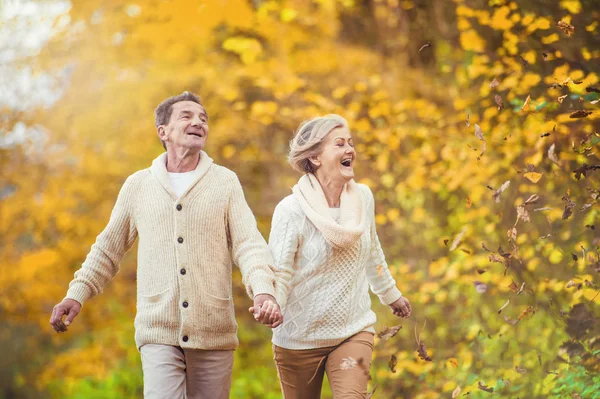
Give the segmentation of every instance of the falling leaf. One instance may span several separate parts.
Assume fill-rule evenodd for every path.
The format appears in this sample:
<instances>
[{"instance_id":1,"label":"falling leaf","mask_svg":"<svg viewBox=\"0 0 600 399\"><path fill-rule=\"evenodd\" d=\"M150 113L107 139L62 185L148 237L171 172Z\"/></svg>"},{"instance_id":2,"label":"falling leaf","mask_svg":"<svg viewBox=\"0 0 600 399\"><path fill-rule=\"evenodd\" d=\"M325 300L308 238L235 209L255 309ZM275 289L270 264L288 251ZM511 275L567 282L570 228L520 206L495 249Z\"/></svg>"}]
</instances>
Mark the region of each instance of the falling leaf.
<instances>
[{"instance_id":1,"label":"falling leaf","mask_svg":"<svg viewBox=\"0 0 600 399\"><path fill-rule=\"evenodd\" d=\"M575 29L574 26L571 25L566 22L561 20L557 24L558 28L562 30L567 36L569 36L574 33Z\"/></svg>"},{"instance_id":2,"label":"falling leaf","mask_svg":"<svg viewBox=\"0 0 600 399\"><path fill-rule=\"evenodd\" d=\"M499 83L497 79L495 77L492 82L491 82L489 86L491 88L489 89L493 89L498 86L499 86Z\"/></svg>"},{"instance_id":3,"label":"falling leaf","mask_svg":"<svg viewBox=\"0 0 600 399\"><path fill-rule=\"evenodd\" d=\"M387 340L395 336L402 327L403 326L400 325L392 327L389 328L387 327L383 330L377 334L377 337L381 339Z\"/></svg>"},{"instance_id":4,"label":"falling leaf","mask_svg":"<svg viewBox=\"0 0 600 399\"><path fill-rule=\"evenodd\" d=\"M474 284L475 288L477 293L482 294L486 292L488 288L488 287L486 284L479 281L475 281Z\"/></svg>"},{"instance_id":5,"label":"falling leaf","mask_svg":"<svg viewBox=\"0 0 600 399\"><path fill-rule=\"evenodd\" d=\"M557 101L558 101L559 104L562 104L563 100L567 97L568 97L568 94L565 94L565 95L558 97Z\"/></svg>"},{"instance_id":6,"label":"falling leaf","mask_svg":"<svg viewBox=\"0 0 600 399\"><path fill-rule=\"evenodd\" d=\"M531 101L530 95L528 95L521 110L524 111L529 111L530 107L530 99Z\"/></svg>"},{"instance_id":7,"label":"falling leaf","mask_svg":"<svg viewBox=\"0 0 600 399\"><path fill-rule=\"evenodd\" d=\"M532 306L528 306L525 310L523 310L519 316L519 320L522 320L535 314L535 310Z\"/></svg>"},{"instance_id":8,"label":"falling leaf","mask_svg":"<svg viewBox=\"0 0 600 399\"><path fill-rule=\"evenodd\" d=\"M502 185L499 189L494 192L493 196L492 196L496 203L499 203L500 201L500 194L506 190L510 184L510 180L509 180L502 184Z\"/></svg>"},{"instance_id":9,"label":"falling leaf","mask_svg":"<svg viewBox=\"0 0 600 399\"><path fill-rule=\"evenodd\" d=\"M600 89L597 88L592 86L588 86L587 88L586 86L586 92L593 92L600 93Z\"/></svg>"},{"instance_id":10,"label":"falling leaf","mask_svg":"<svg viewBox=\"0 0 600 399\"><path fill-rule=\"evenodd\" d=\"M476 137L482 141L485 141L481 128L480 129L479 125L475 124L475 133Z\"/></svg>"},{"instance_id":11,"label":"falling leaf","mask_svg":"<svg viewBox=\"0 0 600 399\"><path fill-rule=\"evenodd\" d=\"M458 386L453 390L452 395L452 399L454 399L458 397L460 395L461 391L461 387L459 386Z\"/></svg>"},{"instance_id":12,"label":"falling leaf","mask_svg":"<svg viewBox=\"0 0 600 399\"><path fill-rule=\"evenodd\" d=\"M494 252L490 250L486 247L485 243L482 242L482 248L488 252Z\"/></svg>"},{"instance_id":13,"label":"falling leaf","mask_svg":"<svg viewBox=\"0 0 600 399\"><path fill-rule=\"evenodd\" d=\"M488 270L480 269L476 269L477 273L481 275L482 274L486 273L487 271Z\"/></svg>"},{"instance_id":14,"label":"falling leaf","mask_svg":"<svg viewBox=\"0 0 600 399\"><path fill-rule=\"evenodd\" d=\"M481 383L481 381L478 381L478 388L481 390L492 393L494 390L494 388L486 386L485 384Z\"/></svg>"},{"instance_id":15,"label":"falling leaf","mask_svg":"<svg viewBox=\"0 0 600 399\"><path fill-rule=\"evenodd\" d=\"M528 371L527 369L519 367L520 366L515 365L515 369L518 373L523 375L527 373Z\"/></svg>"},{"instance_id":16,"label":"falling leaf","mask_svg":"<svg viewBox=\"0 0 600 399\"><path fill-rule=\"evenodd\" d=\"M340 368L343 370L348 370L353 368L356 367L357 363L357 362L354 358L350 357L346 358L343 358L342 361L341 365L340 363Z\"/></svg>"},{"instance_id":17,"label":"falling leaf","mask_svg":"<svg viewBox=\"0 0 600 399\"><path fill-rule=\"evenodd\" d=\"M505 259L494 253L489 256L489 260L490 262L503 263L505 262Z\"/></svg>"},{"instance_id":18,"label":"falling leaf","mask_svg":"<svg viewBox=\"0 0 600 399\"><path fill-rule=\"evenodd\" d=\"M464 235L466 231L466 227L463 227L462 231L459 233L458 233L453 242L449 250L449 251L453 251L457 248L460 243L462 238Z\"/></svg>"},{"instance_id":19,"label":"falling leaf","mask_svg":"<svg viewBox=\"0 0 600 399\"><path fill-rule=\"evenodd\" d=\"M509 305L510 301L510 299L508 299L504 305L498 310L498 314L500 314L502 311L504 309Z\"/></svg>"},{"instance_id":20,"label":"falling leaf","mask_svg":"<svg viewBox=\"0 0 600 399\"><path fill-rule=\"evenodd\" d=\"M502 97L500 95L496 94L494 97L495 102L498 108L498 111L500 111L505 108L504 107L504 106Z\"/></svg>"},{"instance_id":21,"label":"falling leaf","mask_svg":"<svg viewBox=\"0 0 600 399\"><path fill-rule=\"evenodd\" d=\"M599 169L600 169L600 165L583 165L583 166L577 169L573 170L576 179L579 180L581 176L587 177L588 170L589 171L593 171Z\"/></svg>"},{"instance_id":22,"label":"falling leaf","mask_svg":"<svg viewBox=\"0 0 600 399\"><path fill-rule=\"evenodd\" d=\"M551 161L560 166L559 163L559 161L555 152L555 144L553 144L549 147L548 152L548 156Z\"/></svg>"},{"instance_id":23,"label":"falling leaf","mask_svg":"<svg viewBox=\"0 0 600 399\"><path fill-rule=\"evenodd\" d=\"M578 260L578 256L576 254L572 253L572 258L575 262L576 261Z\"/></svg>"},{"instance_id":24,"label":"falling leaf","mask_svg":"<svg viewBox=\"0 0 600 399\"><path fill-rule=\"evenodd\" d=\"M375 384L371 392L368 392L365 399L370 399L372 398L374 394L376 389L377 389L378 384Z\"/></svg>"},{"instance_id":25,"label":"falling leaf","mask_svg":"<svg viewBox=\"0 0 600 399\"><path fill-rule=\"evenodd\" d=\"M564 211L562 217L563 221L569 218L572 214L572 209L576 207L576 203L572 202L568 196L564 196L563 198L562 196L562 200L566 202Z\"/></svg>"},{"instance_id":26,"label":"falling leaf","mask_svg":"<svg viewBox=\"0 0 600 399\"><path fill-rule=\"evenodd\" d=\"M519 59L523 65L524 66L529 66L529 62L526 60L520 55L519 54Z\"/></svg>"},{"instance_id":27,"label":"falling leaf","mask_svg":"<svg viewBox=\"0 0 600 399\"><path fill-rule=\"evenodd\" d=\"M517 295L520 295L522 292L524 288L525 284L525 283L524 281L521 285L521 286L518 292L517 291Z\"/></svg>"},{"instance_id":28,"label":"falling leaf","mask_svg":"<svg viewBox=\"0 0 600 399\"><path fill-rule=\"evenodd\" d=\"M511 284L508 285L510 286L508 286L511 291L516 292L517 292L518 288L519 288L517 284L516 284L514 280L512 280Z\"/></svg>"},{"instance_id":29,"label":"falling leaf","mask_svg":"<svg viewBox=\"0 0 600 399\"><path fill-rule=\"evenodd\" d=\"M515 241L516 241L517 235L517 229L513 227L507 231L507 235L510 240Z\"/></svg>"},{"instance_id":30,"label":"falling leaf","mask_svg":"<svg viewBox=\"0 0 600 399\"><path fill-rule=\"evenodd\" d=\"M549 136L550 136L550 134L548 131L547 133L543 133L543 134L539 136L542 138Z\"/></svg>"},{"instance_id":31,"label":"falling leaf","mask_svg":"<svg viewBox=\"0 0 600 399\"><path fill-rule=\"evenodd\" d=\"M433 360L432 359L427 353L425 345L423 342L420 342L417 350L419 358L423 360L431 362Z\"/></svg>"},{"instance_id":32,"label":"falling leaf","mask_svg":"<svg viewBox=\"0 0 600 399\"><path fill-rule=\"evenodd\" d=\"M594 105L598 103L599 101L600 103L600 99L596 99L598 100L589 101L591 102L589 103Z\"/></svg>"},{"instance_id":33,"label":"falling leaf","mask_svg":"<svg viewBox=\"0 0 600 399\"><path fill-rule=\"evenodd\" d=\"M397 358L395 354L392 354L388 363L388 366L392 373L394 373L396 372L395 368L397 364Z\"/></svg>"},{"instance_id":34,"label":"falling leaf","mask_svg":"<svg viewBox=\"0 0 600 399\"><path fill-rule=\"evenodd\" d=\"M579 110L574 112L568 117L573 118L583 118L588 116L592 114L592 112L590 111L583 110Z\"/></svg>"},{"instance_id":35,"label":"falling leaf","mask_svg":"<svg viewBox=\"0 0 600 399\"><path fill-rule=\"evenodd\" d=\"M543 52L542 53L542 54L544 61L547 61L549 56L547 53Z\"/></svg>"},{"instance_id":36,"label":"falling leaf","mask_svg":"<svg viewBox=\"0 0 600 399\"><path fill-rule=\"evenodd\" d=\"M459 364L458 365L458 360L455 358L449 358L447 362L451 367L456 368L457 368Z\"/></svg>"},{"instance_id":37,"label":"falling leaf","mask_svg":"<svg viewBox=\"0 0 600 399\"><path fill-rule=\"evenodd\" d=\"M531 182L536 183L541 179L542 175L541 173L533 172L529 172L524 174L524 177L531 181Z\"/></svg>"},{"instance_id":38,"label":"falling leaf","mask_svg":"<svg viewBox=\"0 0 600 399\"><path fill-rule=\"evenodd\" d=\"M466 120L466 126L467 128L470 127L470 122L469 120L470 114L468 114Z\"/></svg>"},{"instance_id":39,"label":"falling leaf","mask_svg":"<svg viewBox=\"0 0 600 399\"><path fill-rule=\"evenodd\" d=\"M428 42L422 46L419 50L418 52L420 53L420 52L426 48L431 46L432 45L431 42Z\"/></svg>"},{"instance_id":40,"label":"falling leaf","mask_svg":"<svg viewBox=\"0 0 600 399\"><path fill-rule=\"evenodd\" d=\"M505 316L504 317L505 322L509 324L514 325L518 324L519 321L518 320L510 319L509 317Z\"/></svg>"}]
</instances>

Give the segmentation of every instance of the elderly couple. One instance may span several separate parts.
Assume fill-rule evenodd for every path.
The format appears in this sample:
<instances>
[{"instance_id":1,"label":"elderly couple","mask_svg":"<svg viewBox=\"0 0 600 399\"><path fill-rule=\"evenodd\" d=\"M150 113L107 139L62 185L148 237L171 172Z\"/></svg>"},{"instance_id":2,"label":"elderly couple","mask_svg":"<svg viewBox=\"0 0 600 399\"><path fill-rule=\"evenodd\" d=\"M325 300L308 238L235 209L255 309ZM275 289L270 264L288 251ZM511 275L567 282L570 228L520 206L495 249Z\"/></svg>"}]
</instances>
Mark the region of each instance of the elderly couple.
<instances>
[{"instance_id":1,"label":"elderly couple","mask_svg":"<svg viewBox=\"0 0 600 399\"><path fill-rule=\"evenodd\" d=\"M144 379L144 397L165 399L184 398L224 399L229 397L234 351L238 344L232 294L232 260L240 268L248 295L255 301L250 309L256 320L272 328L274 357L284 397L288 399L320 397L323 378L326 371L335 398L365 398L367 390L368 374L373 348L375 315L371 308L369 288L398 316L407 318L411 313L410 303L399 291L385 261L375 228L373 195L367 186L354 182L353 166L356 154L347 122L337 114L318 117L302 124L290 145L289 162L294 169L304 174L293 188L293 193L281 201L275 209L268 246L257 229L255 218L245 200L240 182L233 172L215 163L203 150L209 133L208 116L198 96L186 92L162 102L155 111L156 128L166 152L157 157L149 168L136 172L126 180L119 194L107 226L97 239L71 283L65 299L54 307L50 322L56 332L64 332L80 311L85 301L98 294L117 273L122 258L139 237L137 280L137 314L135 320L135 340L141 356ZM357 368L342 367L343 359L351 357L361 363Z\"/></svg>"}]
</instances>

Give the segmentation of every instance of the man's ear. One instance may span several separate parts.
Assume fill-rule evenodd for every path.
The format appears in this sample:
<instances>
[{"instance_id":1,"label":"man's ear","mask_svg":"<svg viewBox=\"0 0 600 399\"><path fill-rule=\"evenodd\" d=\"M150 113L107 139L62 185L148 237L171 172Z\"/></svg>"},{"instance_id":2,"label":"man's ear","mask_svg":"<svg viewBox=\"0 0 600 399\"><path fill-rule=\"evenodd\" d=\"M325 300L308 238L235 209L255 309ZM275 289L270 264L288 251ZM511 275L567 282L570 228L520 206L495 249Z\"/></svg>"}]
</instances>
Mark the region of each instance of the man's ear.
<instances>
[{"instance_id":1,"label":"man's ear","mask_svg":"<svg viewBox=\"0 0 600 399\"><path fill-rule=\"evenodd\" d=\"M167 135L166 130L164 125L161 125L157 127L157 132L159 137L162 141L166 141L167 137Z\"/></svg>"}]
</instances>

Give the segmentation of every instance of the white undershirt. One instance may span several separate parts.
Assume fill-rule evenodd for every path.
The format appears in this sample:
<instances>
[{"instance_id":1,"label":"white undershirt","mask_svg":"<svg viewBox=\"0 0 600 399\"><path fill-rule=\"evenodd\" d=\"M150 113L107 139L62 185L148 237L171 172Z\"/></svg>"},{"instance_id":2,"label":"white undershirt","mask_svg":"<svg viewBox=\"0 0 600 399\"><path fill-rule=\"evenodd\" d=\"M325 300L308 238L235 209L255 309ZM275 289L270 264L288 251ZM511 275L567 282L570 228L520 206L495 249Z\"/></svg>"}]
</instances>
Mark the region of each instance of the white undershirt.
<instances>
[{"instance_id":1,"label":"white undershirt","mask_svg":"<svg viewBox=\"0 0 600 399\"><path fill-rule=\"evenodd\" d=\"M195 170L189 172L177 173L168 172L169 178L174 191L180 198L183 194L190 186L194 180L195 176Z\"/></svg>"},{"instance_id":2,"label":"white undershirt","mask_svg":"<svg viewBox=\"0 0 600 399\"><path fill-rule=\"evenodd\" d=\"M330 212L335 221L339 224L340 222L341 212L341 208L337 207L339 208L330 207Z\"/></svg>"}]
</instances>

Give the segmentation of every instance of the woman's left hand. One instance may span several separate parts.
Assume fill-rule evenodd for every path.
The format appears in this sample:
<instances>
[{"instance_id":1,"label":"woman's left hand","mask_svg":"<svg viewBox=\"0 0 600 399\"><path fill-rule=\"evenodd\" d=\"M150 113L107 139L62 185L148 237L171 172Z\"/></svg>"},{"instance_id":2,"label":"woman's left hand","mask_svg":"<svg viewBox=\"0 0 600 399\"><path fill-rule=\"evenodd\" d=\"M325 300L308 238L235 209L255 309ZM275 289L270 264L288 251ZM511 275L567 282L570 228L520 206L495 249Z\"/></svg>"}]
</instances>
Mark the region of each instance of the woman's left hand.
<instances>
[{"instance_id":1,"label":"woman's left hand","mask_svg":"<svg viewBox=\"0 0 600 399\"><path fill-rule=\"evenodd\" d=\"M411 306L409 300L405 297L401 297L397 300L389 305L392 310L394 315L399 316L404 318L408 318L412 313Z\"/></svg>"}]
</instances>

